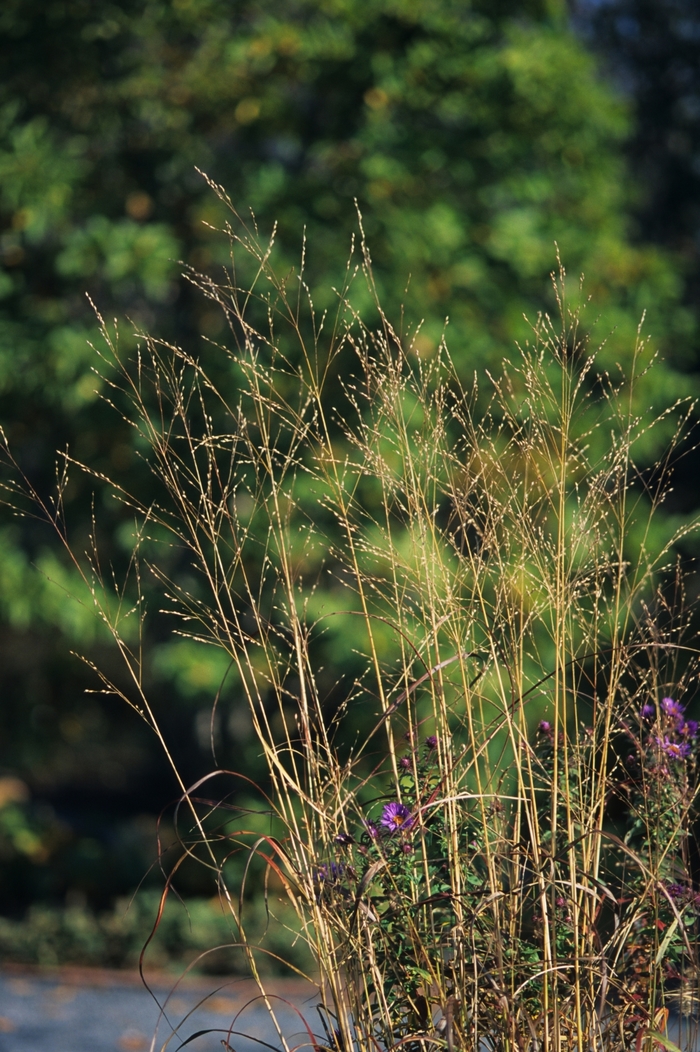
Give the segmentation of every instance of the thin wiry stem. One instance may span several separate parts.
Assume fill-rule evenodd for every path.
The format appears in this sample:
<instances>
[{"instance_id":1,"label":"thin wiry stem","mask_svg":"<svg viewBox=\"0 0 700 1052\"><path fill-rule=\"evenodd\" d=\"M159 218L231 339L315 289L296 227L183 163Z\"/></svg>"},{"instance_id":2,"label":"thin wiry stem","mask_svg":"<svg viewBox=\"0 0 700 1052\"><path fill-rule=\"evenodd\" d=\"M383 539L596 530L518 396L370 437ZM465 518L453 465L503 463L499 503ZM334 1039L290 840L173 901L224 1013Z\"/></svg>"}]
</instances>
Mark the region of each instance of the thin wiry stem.
<instances>
[{"instance_id":1,"label":"thin wiry stem","mask_svg":"<svg viewBox=\"0 0 700 1052\"><path fill-rule=\"evenodd\" d=\"M464 385L444 343L427 363L394 330L381 311L365 242L360 265L380 323L368 328L352 304L352 266L331 323L317 317L302 274L280 280L272 267L273 243L263 244L234 217L231 241L232 274L220 285L189 270L187 277L226 314L231 346L208 345L201 357L143 334L135 360L125 359L106 333L101 358L110 406L121 405L152 478L147 500L80 464L135 514L137 544L126 586L108 602L96 542L87 563L72 553L60 514L46 507L97 611L118 645L138 700L102 676L102 685L135 706L168 749L144 691L143 594L155 585L180 634L225 650L268 770L270 807L280 835L262 838L244 827L217 840L211 831L217 808L201 810L182 783L193 826L182 848L194 858L202 847L264 997L256 953L242 926L243 888L229 889L223 843L249 844L248 875L261 857L285 891L319 972L319 995L336 1032L318 1040L333 1052L372 1052L399 1047L548 1052L652 1045L675 981L686 998L698 984L689 840L697 799L692 723L663 707L663 698L692 688L696 649L667 610L665 568L690 522L660 540L653 527L690 408L677 406L671 446L653 474L636 466L636 448L658 422L639 419L635 390L644 378L645 344L637 342L631 374L615 388L586 344L581 311L568 306L564 271L555 276L562 326L540 317L530 345L490 381L490 395ZM128 639L123 627L131 594L139 630ZM330 663L351 682L330 687L322 664ZM249 267L251 281L239 288L236 274Z\"/></svg>"}]
</instances>

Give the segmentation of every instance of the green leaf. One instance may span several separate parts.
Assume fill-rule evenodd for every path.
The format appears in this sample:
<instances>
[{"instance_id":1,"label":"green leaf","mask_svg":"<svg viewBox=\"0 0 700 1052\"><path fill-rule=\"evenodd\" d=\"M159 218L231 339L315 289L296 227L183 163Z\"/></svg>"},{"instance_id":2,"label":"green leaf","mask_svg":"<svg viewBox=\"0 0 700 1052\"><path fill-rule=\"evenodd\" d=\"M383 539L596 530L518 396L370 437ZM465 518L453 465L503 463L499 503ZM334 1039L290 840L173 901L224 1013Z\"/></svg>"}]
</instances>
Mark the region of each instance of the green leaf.
<instances>
[{"instance_id":1,"label":"green leaf","mask_svg":"<svg viewBox=\"0 0 700 1052\"><path fill-rule=\"evenodd\" d=\"M657 1031L653 1030L647 1032L649 1037L653 1038L654 1041L660 1044L669 1052L683 1052L677 1045L664 1035Z\"/></svg>"}]
</instances>

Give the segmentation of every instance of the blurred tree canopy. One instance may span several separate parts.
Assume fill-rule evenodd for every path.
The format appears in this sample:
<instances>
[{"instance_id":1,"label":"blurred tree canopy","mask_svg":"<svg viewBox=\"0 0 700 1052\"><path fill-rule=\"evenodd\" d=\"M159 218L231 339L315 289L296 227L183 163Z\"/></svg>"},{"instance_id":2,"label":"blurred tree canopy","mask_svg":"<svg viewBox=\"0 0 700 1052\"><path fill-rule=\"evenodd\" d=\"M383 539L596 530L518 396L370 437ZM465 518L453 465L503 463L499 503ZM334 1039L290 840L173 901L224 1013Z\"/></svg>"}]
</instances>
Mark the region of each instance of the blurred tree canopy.
<instances>
[{"instance_id":1,"label":"blurred tree canopy","mask_svg":"<svg viewBox=\"0 0 700 1052\"><path fill-rule=\"evenodd\" d=\"M627 142L626 153L637 182L634 210L640 238L662 245L676 253L686 282L686 301L697 308L700 291L700 9L694 0L577 0L576 16L585 37L604 59L607 72L631 100L634 119L632 133Z\"/></svg>"},{"instance_id":2,"label":"blurred tree canopy","mask_svg":"<svg viewBox=\"0 0 700 1052\"><path fill-rule=\"evenodd\" d=\"M425 319L416 346L426 356L437 346L448 314L450 354L465 375L512 353L514 338L528 334L523 317L553 307L548 284L557 242L570 275L585 272L610 362L628 360L643 309L663 358L648 399L661 406L688 389L693 317L681 302L684 282L670 255L632 235L631 214L638 197L623 155L632 130L630 108L571 29L561 0L124 0L94 4L87 0L4 0L0 13L0 415L16 457L43 493L54 482L54 450L65 448L108 473L137 470L129 431L100 399L89 341L99 339L86 291L106 317L128 318L159 336L195 346L201 335L224 339L224 317L180 278L181 262L216 275L229 259L226 239L212 230L227 218L195 166L224 186L241 213L252 208L262 232L279 222L276 254L279 267L299 266L303 229L308 242L306 274L319 308L334 304L332 287L341 285L360 207L385 308L397 318L403 302L411 325ZM36 522L5 518L0 549L0 645L4 696L1 765L56 802L63 815L96 843L104 809L122 817L159 806L175 792L150 737L116 702L82 695L91 676L65 657L68 646L105 648L88 610L66 600L72 581L50 532ZM225 670L187 644L155 638L151 692L187 777L207 769L208 707ZM98 506L108 555L118 567L130 544L128 525L115 510ZM92 514L92 486L75 476L65 496L72 523L87 536ZM229 748L245 743L250 726L233 705L222 732ZM59 895L76 879L68 876L45 893ZM84 818L86 786L97 816Z\"/></svg>"}]
</instances>

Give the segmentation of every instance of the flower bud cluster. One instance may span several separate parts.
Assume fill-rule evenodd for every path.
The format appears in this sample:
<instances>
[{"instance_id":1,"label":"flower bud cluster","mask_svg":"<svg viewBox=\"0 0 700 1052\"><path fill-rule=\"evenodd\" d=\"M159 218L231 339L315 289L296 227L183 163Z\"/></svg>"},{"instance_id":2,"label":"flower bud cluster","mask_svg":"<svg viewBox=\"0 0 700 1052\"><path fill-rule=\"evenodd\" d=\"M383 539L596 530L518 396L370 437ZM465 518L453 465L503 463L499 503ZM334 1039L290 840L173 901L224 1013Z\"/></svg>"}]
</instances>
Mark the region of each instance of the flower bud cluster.
<instances>
[{"instance_id":1,"label":"flower bud cluster","mask_svg":"<svg viewBox=\"0 0 700 1052\"><path fill-rule=\"evenodd\" d=\"M639 716L643 730L643 742L656 752L661 769L669 763L676 764L691 758L698 737L698 721L686 719L684 706L670 697L664 697L658 707L649 701L640 709ZM632 756L629 761L634 762L636 758Z\"/></svg>"}]
</instances>

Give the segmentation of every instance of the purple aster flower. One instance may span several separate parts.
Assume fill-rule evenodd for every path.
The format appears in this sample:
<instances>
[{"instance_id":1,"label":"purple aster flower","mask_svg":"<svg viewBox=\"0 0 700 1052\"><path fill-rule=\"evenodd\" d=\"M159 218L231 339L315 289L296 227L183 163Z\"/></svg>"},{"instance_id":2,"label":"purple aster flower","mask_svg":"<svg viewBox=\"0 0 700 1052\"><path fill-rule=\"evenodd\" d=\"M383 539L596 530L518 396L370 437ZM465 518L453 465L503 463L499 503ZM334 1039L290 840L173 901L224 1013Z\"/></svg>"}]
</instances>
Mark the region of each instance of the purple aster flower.
<instances>
[{"instance_id":1,"label":"purple aster flower","mask_svg":"<svg viewBox=\"0 0 700 1052\"><path fill-rule=\"evenodd\" d=\"M346 846L350 845L354 843L354 837L350 834L346 832L342 832L337 835L334 839L336 843L341 845Z\"/></svg>"},{"instance_id":2,"label":"purple aster flower","mask_svg":"<svg viewBox=\"0 0 700 1052\"><path fill-rule=\"evenodd\" d=\"M551 724L548 720L543 720L539 722L538 731L543 734L547 734L551 732Z\"/></svg>"},{"instance_id":3,"label":"purple aster flower","mask_svg":"<svg viewBox=\"0 0 700 1052\"><path fill-rule=\"evenodd\" d=\"M408 842L403 842L402 849L405 854L413 853L413 845Z\"/></svg>"},{"instance_id":4,"label":"purple aster flower","mask_svg":"<svg viewBox=\"0 0 700 1052\"><path fill-rule=\"evenodd\" d=\"M677 720L683 720L684 714L684 707L678 702L671 698L663 698L661 704L662 711L667 715Z\"/></svg>"},{"instance_id":5,"label":"purple aster flower","mask_svg":"<svg viewBox=\"0 0 700 1052\"><path fill-rule=\"evenodd\" d=\"M685 896L686 890L682 885L676 883L666 884L666 890L671 897L675 899L681 898Z\"/></svg>"},{"instance_id":6,"label":"purple aster flower","mask_svg":"<svg viewBox=\"0 0 700 1052\"><path fill-rule=\"evenodd\" d=\"M399 761L399 766L403 769L407 770L411 768L412 765L410 757L404 755Z\"/></svg>"},{"instance_id":7,"label":"purple aster flower","mask_svg":"<svg viewBox=\"0 0 700 1052\"><path fill-rule=\"evenodd\" d=\"M426 738L425 743L429 750L434 750L437 746L437 738L435 735L431 735Z\"/></svg>"},{"instance_id":8,"label":"purple aster flower","mask_svg":"<svg viewBox=\"0 0 700 1052\"><path fill-rule=\"evenodd\" d=\"M371 839L378 839L380 831L378 827L373 821L363 820L363 824L367 833Z\"/></svg>"},{"instance_id":9,"label":"purple aster flower","mask_svg":"<svg viewBox=\"0 0 700 1052\"><path fill-rule=\"evenodd\" d=\"M656 707L651 703L647 703L642 706L639 715L641 719L653 719L656 715Z\"/></svg>"},{"instance_id":10,"label":"purple aster flower","mask_svg":"<svg viewBox=\"0 0 700 1052\"><path fill-rule=\"evenodd\" d=\"M391 802L384 807L380 822L384 828L393 832L408 829L413 825L413 817L409 809L404 805L398 802Z\"/></svg>"},{"instance_id":11,"label":"purple aster flower","mask_svg":"<svg viewBox=\"0 0 700 1052\"><path fill-rule=\"evenodd\" d=\"M696 738L698 734L698 721L692 720L686 720L680 729L681 733L690 738Z\"/></svg>"},{"instance_id":12,"label":"purple aster flower","mask_svg":"<svg viewBox=\"0 0 700 1052\"><path fill-rule=\"evenodd\" d=\"M315 880L320 883L328 881L332 882L336 882L342 878L345 867L341 864L332 861L330 864L322 864L315 873Z\"/></svg>"},{"instance_id":13,"label":"purple aster flower","mask_svg":"<svg viewBox=\"0 0 700 1052\"><path fill-rule=\"evenodd\" d=\"M667 735L664 739L657 739L657 744L661 750L669 759L676 760L681 760L687 758L690 754L691 750L690 745L686 742L679 743L671 740Z\"/></svg>"}]
</instances>

